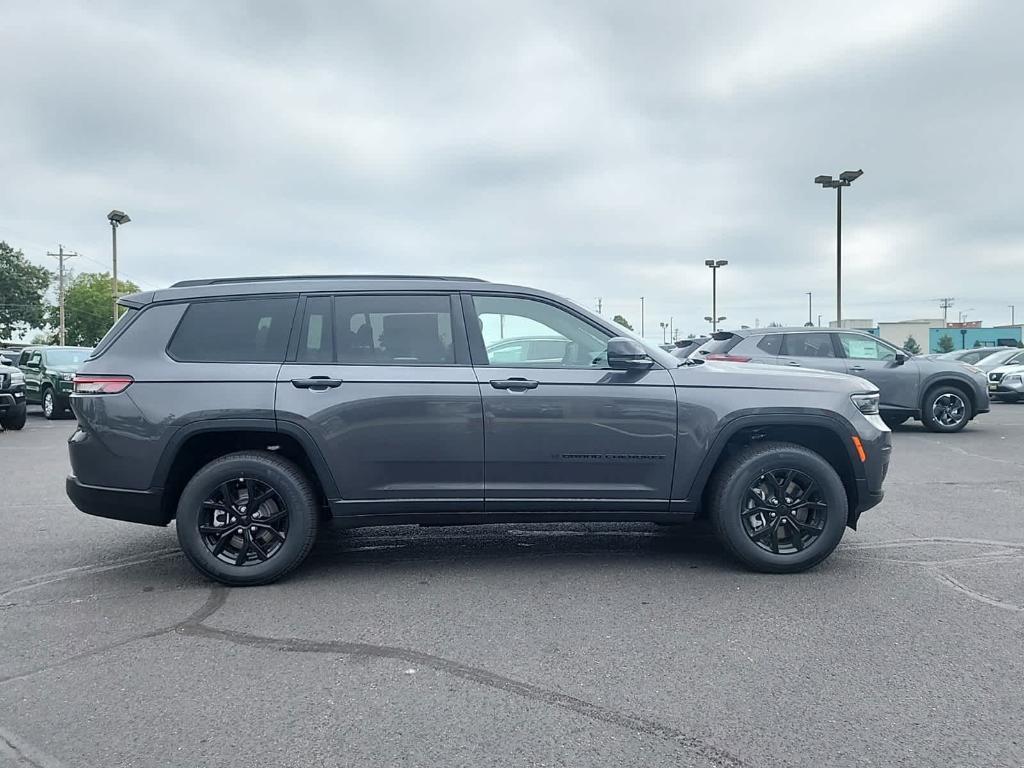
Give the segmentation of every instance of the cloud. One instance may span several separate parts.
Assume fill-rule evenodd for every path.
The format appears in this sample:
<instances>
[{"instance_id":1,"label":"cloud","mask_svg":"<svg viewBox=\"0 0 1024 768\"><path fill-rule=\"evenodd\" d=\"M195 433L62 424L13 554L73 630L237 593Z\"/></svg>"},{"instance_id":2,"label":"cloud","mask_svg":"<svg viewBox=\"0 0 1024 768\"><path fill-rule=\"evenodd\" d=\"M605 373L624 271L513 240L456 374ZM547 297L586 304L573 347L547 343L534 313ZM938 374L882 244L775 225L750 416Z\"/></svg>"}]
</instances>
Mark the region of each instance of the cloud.
<instances>
[{"instance_id":1,"label":"cloud","mask_svg":"<svg viewBox=\"0 0 1024 768\"><path fill-rule=\"evenodd\" d=\"M314 272L449 272L531 284L628 317L639 328L639 296L645 296L648 336L659 337L658 322L671 316L683 332L703 330L711 299L705 257L730 260L720 276L720 311L736 323L803 321L808 290L826 319L834 310L834 195L812 185L813 176L863 166L866 174L844 195L846 313L883 319L934 314L933 297L953 295L995 323L1014 300L1012 281L999 280L1024 248L1024 223L1018 211L1024 107L1014 96L1024 61L1014 36L1024 12L1016 3L770 3L735 1L702 6L644 3L416 3L176 4L152 9L126 2L21 6L0 30L0 212L0 235L40 261L59 242L105 263L109 255L105 212L119 206L134 218L120 233L120 270L141 284L154 287L182 278L222 274Z\"/></svg>"}]
</instances>

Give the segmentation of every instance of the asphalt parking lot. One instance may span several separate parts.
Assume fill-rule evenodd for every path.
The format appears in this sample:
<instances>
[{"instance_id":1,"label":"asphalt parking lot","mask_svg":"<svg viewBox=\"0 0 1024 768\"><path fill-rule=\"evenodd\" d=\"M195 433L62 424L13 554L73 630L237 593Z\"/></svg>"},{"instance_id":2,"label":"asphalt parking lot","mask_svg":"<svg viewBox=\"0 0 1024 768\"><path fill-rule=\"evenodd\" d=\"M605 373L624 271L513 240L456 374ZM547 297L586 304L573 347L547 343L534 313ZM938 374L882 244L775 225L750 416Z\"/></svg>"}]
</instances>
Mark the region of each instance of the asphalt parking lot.
<instances>
[{"instance_id":1,"label":"asphalt parking lot","mask_svg":"<svg viewBox=\"0 0 1024 768\"><path fill-rule=\"evenodd\" d=\"M959 435L932 435L913 423L898 430L886 498L821 568L793 577L743 572L726 559L704 529L640 525L520 525L455 528L329 529L298 573L270 587L228 590L201 580L178 552L174 531L90 518L74 510L63 491L70 421L47 422L33 412L24 431L0 436L0 766L27 766L625 766L1024 765L1024 405L998 405Z\"/></svg>"}]
</instances>

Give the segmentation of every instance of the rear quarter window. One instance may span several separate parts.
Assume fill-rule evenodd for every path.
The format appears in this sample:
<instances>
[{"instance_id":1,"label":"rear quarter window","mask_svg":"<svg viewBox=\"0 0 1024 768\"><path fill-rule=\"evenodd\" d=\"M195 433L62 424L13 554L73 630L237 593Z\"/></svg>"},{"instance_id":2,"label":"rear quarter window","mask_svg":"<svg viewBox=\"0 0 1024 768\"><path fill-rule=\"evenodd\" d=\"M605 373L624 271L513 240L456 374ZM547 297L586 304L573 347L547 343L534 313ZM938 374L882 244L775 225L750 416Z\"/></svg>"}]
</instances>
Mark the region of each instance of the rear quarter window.
<instances>
[{"instance_id":1,"label":"rear quarter window","mask_svg":"<svg viewBox=\"0 0 1024 768\"><path fill-rule=\"evenodd\" d=\"M284 362L297 300L293 297L259 298L205 301L192 303L186 311L168 346L168 354L176 360L184 362Z\"/></svg>"}]
</instances>

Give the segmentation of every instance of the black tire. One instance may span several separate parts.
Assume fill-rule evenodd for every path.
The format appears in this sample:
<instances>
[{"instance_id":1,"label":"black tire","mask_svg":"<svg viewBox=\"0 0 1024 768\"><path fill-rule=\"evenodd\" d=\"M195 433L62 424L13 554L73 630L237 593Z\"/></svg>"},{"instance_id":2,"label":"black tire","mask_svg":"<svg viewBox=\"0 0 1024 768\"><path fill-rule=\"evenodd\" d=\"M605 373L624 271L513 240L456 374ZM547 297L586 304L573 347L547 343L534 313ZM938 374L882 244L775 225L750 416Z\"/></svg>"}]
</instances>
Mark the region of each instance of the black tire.
<instances>
[{"instance_id":1,"label":"black tire","mask_svg":"<svg viewBox=\"0 0 1024 768\"><path fill-rule=\"evenodd\" d=\"M883 414L881 418L888 427L894 428L902 425L911 418L909 415L887 415Z\"/></svg>"},{"instance_id":2,"label":"black tire","mask_svg":"<svg viewBox=\"0 0 1024 768\"><path fill-rule=\"evenodd\" d=\"M54 420L59 419L63 416L64 408L57 397L52 387L47 386L42 389L40 402L43 414L48 420Z\"/></svg>"},{"instance_id":3,"label":"black tire","mask_svg":"<svg viewBox=\"0 0 1024 768\"><path fill-rule=\"evenodd\" d=\"M317 497L309 480L299 467L285 458L265 452L239 452L215 459L197 472L186 486L179 499L176 525L178 540L185 554L195 567L211 579L232 586L250 586L268 584L281 578L302 563L314 544L319 524ZM235 521L222 525L226 533L206 536L200 532L200 524L208 531L217 521L207 521L206 516L221 513L221 509L211 510L208 506L218 504L209 500L225 486L237 484L238 492L243 493L244 488L266 487L276 494L274 505L280 500L285 528L280 543L268 539L274 549L268 558L243 564L225 563L224 556L234 551L225 546L218 556L209 543L229 536L247 551L257 537L246 530L250 521L255 524L248 530L266 529L259 518L241 519L242 525L236 529L240 517L224 517ZM248 513L244 501L233 510ZM242 532L238 536L232 530Z\"/></svg>"},{"instance_id":4,"label":"black tire","mask_svg":"<svg viewBox=\"0 0 1024 768\"><path fill-rule=\"evenodd\" d=\"M963 389L955 385L939 384L928 390L922 402L922 421L927 430L934 432L951 433L961 431L972 418L973 410L970 397Z\"/></svg>"},{"instance_id":5,"label":"black tire","mask_svg":"<svg viewBox=\"0 0 1024 768\"><path fill-rule=\"evenodd\" d=\"M765 442L747 446L728 459L716 470L708 496L711 520L716 534L725 549L748 568L767 573L792 573L807 570L826 559L842 540L848 517L848 501L844 485L833 467L817 453L798 445L779 442ZM791 473L816 483L818 503L825 505L824 511L819 507L814 514L821 514L820 524L808 525L819 533L798 548L785 541L779 546L780 530L789 538L792 513L784 502L780 506L770 505L770 498L758 505L749 494L757 487L763 487L763 479L778 472L785 479ZM765 522L758 530L762 531L774 525L776 552L765 547L772 545L771 536L755 540L759 533L751 533L751 522L758 514ZM775 521L768 522L769 508L780 510ZM765 511L751 513L750 504Z\"/></svg>"},{"instance_id":6,"label":"black tire","mask_svg":"<svg viewBox=\"0 0 1024 768\"><path fill-rule=\"evenodd\" d=\"M23 402L22 404L9 408L5 415L0 419L0 423L5 429L17 431L23 429L26 423L27 407Z\"/></svg>"}]
</instances>

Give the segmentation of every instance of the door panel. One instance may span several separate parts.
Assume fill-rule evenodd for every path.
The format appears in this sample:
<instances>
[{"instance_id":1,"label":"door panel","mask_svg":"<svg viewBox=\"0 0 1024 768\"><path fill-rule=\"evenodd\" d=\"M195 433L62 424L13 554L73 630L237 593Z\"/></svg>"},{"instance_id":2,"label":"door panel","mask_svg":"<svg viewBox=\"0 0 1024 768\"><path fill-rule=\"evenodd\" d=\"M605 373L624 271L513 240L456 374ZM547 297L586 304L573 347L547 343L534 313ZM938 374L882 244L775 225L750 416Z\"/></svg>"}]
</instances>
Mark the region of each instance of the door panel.
<instances>
[{"instance_id":1,"label":"door panel","mask_svg":"<svg viewBox=\"0 0 1024 768\"><path fill-rule=\"evenodd\" d=\"M381 502L406 502L400 507L414 512L418 505L431 507L431 511L481 511L483 507L483 419L479 387L469 362L460 304L453 315L451 295L404 294L372 295L307 296L299 333L278 377L276 406L278 419L295 423L307 431L324 452L345 503L379 508Z\"/></svg>"},{"instance_id":2,"label":"door panel","mask_svg":"<svg viewBox=\"0 0 1024 768\"><path fill-rule=\"evenodd\" d=\"M561 306L533 298L478 295L467 303L467 321L483 405L484 421L486 510L494 511L582 509L668 510L676 445L676 393L669 372L659 367L639 372L610 370L601 356L611 334ZM564 339L562 364L491 365L487 349L501 346L517 335Z\"/></svg>"},{"instance_id":3,"label":"door panel","mask_svg":"<svg viewBox=\"0 0 1024 768\"><path fill-rule=\"evenodd\" d=\"M919 394L920 370L917 362L911 358L901 365L895 360L898 350L870 336L858 334L842 333L838 337L846 360L848 373L868 380L878 387L880 394L880 408L916 409L920 407Z\"/></svg>"},{"instance_id":4,"label":"door panel","mask_svg":"<svg viewBox=\"0 0 1024 768\"><path fill-rule=\"evenodd\" d=\"M277 391L277 418L303 427L324 452L344 500L427 499L483 499L482 459L483 455L482 416L479 388L470 367L406 367L286 363L280 370ZM323 376L331 387L308 387L303 380Z\"/></svg>"}]
</instances>

